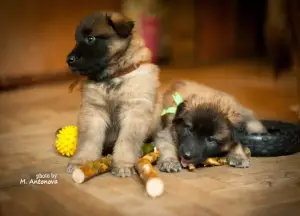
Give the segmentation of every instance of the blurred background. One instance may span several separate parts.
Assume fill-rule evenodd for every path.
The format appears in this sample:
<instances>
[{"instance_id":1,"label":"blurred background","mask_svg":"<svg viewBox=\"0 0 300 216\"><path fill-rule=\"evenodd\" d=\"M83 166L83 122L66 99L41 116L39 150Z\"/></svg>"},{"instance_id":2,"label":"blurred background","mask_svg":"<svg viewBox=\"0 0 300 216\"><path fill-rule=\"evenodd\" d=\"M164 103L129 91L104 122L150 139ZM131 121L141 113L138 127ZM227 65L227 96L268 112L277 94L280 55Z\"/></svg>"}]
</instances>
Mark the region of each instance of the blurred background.
<instances>
[{"instance_id":1,"label":"blurred background","mask_svg":"<svg viewBox=\"0 0 300 216\"><path fill-rule=\"evenodd\" d=\"M221 83L221 88L232 93L236 91L230 89L231 83L235 80L234 86L240 84L245 85L277 86L282 84L287 92L287 101L281 103L288 111L290 106L297 103L296 73L291 72L292 46L289 39L290 31L286 24L286 16L282 0L254 0L250 1L234 0L187 0L183 1L177 0L91 0L84 1L72 0L61 1L57 0L48 1L30 0L15 0L13 1L5 1L1 6L0 75L0 89L4 91L12 88L57 81L69 80L72 75L65 64L66 55L74 46L74 31L77 24L82 17L98 10L106 10L119 11L136 20L136 28L144 38L153 55L153 61L162 67L162 81L171 79L184 78L190 78L204 82L208 79ZM269 97L276 96L270 93ZM249 81L252 76L253 83Z\"/></svg>"},{"instance_id":2,"label":"blurred background","mask_svg":"<svg viewBox=\"0 0 300 216\"><path fill-rule=\"evenodd\" d=\"M61 1L57 0L47 1L29 0L15 0L2 2L1 11L1 19L2 39L0 43L1 69L1 84L7 77L28 76L36 76L60 73L66 70L65 57L74 44L74 30L79 20L84 16L98 10L106 10L121 11L136 20L137 27L141 33L145 31L144 35L153 52L156 62L175 67L193 67L205 64L218 62L234 58L257 57L265 57L266 49L266 41L264 37L264 32L267 4L266 0L241 1L235 0L224 1L220 0L209 1L205 0L187 0L183 2L179 0L93 0L86 1L70 0Z\"/></svg>"}]
</instances>

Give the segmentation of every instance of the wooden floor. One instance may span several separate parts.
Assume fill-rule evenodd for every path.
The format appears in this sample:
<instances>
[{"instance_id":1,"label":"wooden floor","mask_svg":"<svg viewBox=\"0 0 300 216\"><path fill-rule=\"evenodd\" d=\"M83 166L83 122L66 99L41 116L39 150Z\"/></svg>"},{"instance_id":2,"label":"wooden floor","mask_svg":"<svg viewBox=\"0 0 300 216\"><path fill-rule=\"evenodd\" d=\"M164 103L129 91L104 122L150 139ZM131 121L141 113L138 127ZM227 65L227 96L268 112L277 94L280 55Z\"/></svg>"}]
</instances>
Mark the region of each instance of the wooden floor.
<instances>
[{"instance_id":1,"label":"wooden floor","mask_svg":"<svg viewBox=\"0 0 300 216\"><path fill-rule=\"evenodd\" d=\"M175 174L160 173L165 185L165 193L161 198L151 199L145 195L143 186L137 177L122 179L113 176L109 173L97 177L81 185L75 184L65 172L65 167L68 159L57 155L53 151L54 133L59 127L76 123L80 97L78 91L69 95L67 87L69 83L61 83L8 92L0 94L1 107L0 112L0 216L55 215L81 215L88 216L92 215L107 216L123 215L130 216L200 216L215 216L219 215L226 216L244 215L251 216L275 216L279 215L300 216L300 154L286 157L270 158L253 158L251 169L239 169L226 167L203 168L191 173L186 171ZM228 92L234 95L245 105L255 110L260 118L296 121L296 115L289 110L290 105L296 104L296 82L292 76L285 76L277 82L272 80L270 68L263 65L246 62L235 63L200 69L163 69L161 73L162 87L171 80L180 78L193 79ZM58 184L46 185L23 185L19 183L22 178L35 179L38 173L51 173L58 180Z\"/></svg>"}]
</instances>

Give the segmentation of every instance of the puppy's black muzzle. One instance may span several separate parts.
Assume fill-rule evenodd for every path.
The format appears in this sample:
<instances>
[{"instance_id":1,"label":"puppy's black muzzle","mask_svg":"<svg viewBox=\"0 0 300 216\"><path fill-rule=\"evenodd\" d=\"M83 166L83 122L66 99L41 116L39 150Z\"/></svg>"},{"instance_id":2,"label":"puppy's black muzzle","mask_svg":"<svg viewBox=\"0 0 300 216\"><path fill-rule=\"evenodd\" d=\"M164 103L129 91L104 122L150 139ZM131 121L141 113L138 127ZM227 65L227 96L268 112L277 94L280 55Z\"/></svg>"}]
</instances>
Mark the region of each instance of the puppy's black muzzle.
<instances>
[{"instance_id":1,"label":"puppy's black muzzle","mask_svg":"<svg viewBox=\"0 0 300 216\"><path fill-rule=\"evenodd\" d=\"M71 67L75 64L77 59L76 60L76 56L72 55L68 56L66 61L69 66Z\"/></svg>"},{"instance_id":2,"label":"puppy's black muzzle","mask_svg":"<svg viewBox=\"0 0 300 216\"><path fill-rule=\"evenodd\" d=\"M181 153L182 157L186 160L190 160L194 157L193 156L191 151L183 151L182 149Z\"/></svg>"},{"instance_id":3,"label":"puppy's black muzzle","mask_svg":"<svg viewBox=\"0 0 300 216\"><path fill-rule=\"evenodd\" d=\"M188 161L192 163L194 162L198 162L198 163L202 162L207 158L203 157L205 156L204 150L200 149L193 147L195 148L189 148L189 146L187 146L181 145L179 148L179 153L180 157L187 161Z\"/></svg>"},{"instance_id":4,"label":"puppy's black muzzle","mask_svg":"<svg viewBox=\"0 0 300 216\"><path fill-rule=\"evenodd\" d=\"M84 68L82 65L82 63L80 57L76 56L77 55L72 53L68 55L66 59L66 64L67 62L68 66L73 73L79 74L84 76L89 75L88 68Z\"/></svg>"},{"instance_id":5,"label":"puppy's black muzzle","mask_svg":"<svg viewBox=\"0 0 300 216\"><path fill-rule=\"evenodd\" d=\"M75 52L73 51L70 53L69 54L66 59L66 62L68 66L71 70L73 72L78 72L79 59Z\"/></svg>"},{"instance_id":6,"label":"puppy's black muzzle","mask_svg":"<svg viewBox=\"0 0 300 216\"><path fill-rule=\"evenodd\" d=\"M76 45L67 56L66 58L66 62L71 70L73 71L71 72L78 72L78 71L82 65L82 53L80 47L81 46Z\"/></svg>"}]
</instances>

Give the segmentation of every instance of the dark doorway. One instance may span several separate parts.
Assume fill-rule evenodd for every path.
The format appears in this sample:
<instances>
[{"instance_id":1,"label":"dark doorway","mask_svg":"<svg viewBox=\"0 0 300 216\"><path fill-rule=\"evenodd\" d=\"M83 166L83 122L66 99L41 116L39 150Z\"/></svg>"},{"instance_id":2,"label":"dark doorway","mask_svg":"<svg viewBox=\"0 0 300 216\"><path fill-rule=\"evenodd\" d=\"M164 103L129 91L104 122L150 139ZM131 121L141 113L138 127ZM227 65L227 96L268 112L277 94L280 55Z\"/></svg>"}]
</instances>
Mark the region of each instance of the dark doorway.
<instances>
[{"instance_id":1,"label":"dark doorway","mask_svg":"<svg viewBox=\"0 0 300 216\"><path fill-rule=\"evenodd\" d=\"M266 15L267 5L267 0L252 0L250 1L238 0L237 21L238 22L237 27L238 52L238 56L243 57L264 57L266 54L266 45L264 37L264 28Z\"/></svg>"}]
</instances>

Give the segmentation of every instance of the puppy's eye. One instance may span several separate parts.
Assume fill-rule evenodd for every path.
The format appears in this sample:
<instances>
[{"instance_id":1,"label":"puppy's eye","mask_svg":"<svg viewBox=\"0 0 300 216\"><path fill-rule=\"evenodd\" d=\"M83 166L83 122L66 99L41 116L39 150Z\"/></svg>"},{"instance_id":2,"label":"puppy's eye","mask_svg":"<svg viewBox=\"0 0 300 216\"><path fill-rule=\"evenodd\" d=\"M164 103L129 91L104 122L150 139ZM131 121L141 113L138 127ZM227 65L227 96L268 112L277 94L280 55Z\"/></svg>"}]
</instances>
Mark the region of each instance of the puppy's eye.
<instances>
[{"instance_id":1,"label":"puppy's eye","mask_svg":"<svg viewBox=\"0 0 300 216\"><path fill-rule=\"evenodd\" d=\"M93 36L88 36L85 38L85 42L89 45L93 44L95 42L96 38Z\"/></svg>"},{"instance_id":2,"label":"puppy's eye","mask_svg":"<svg viewBox=\"0 0 300 216\"><path fill-rule=\"evenodd\" d=\"M194 130L193 125L191 124L186 123L185 126L185 128L191 132Z\"/></svg>"}]
</instances>

